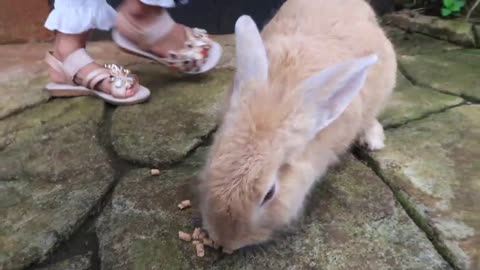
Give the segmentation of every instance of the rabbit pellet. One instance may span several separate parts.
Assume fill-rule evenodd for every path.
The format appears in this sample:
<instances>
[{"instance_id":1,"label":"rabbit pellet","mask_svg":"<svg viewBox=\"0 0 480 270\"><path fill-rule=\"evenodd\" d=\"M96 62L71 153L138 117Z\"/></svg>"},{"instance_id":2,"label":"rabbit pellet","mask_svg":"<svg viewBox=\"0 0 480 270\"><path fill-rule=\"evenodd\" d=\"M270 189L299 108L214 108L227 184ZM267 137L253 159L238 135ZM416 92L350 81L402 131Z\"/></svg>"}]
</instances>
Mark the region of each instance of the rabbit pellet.
<instances>
[{"instance_id":1,"label":"rabbit pellet","mask_svg":"<svg viewBox=\"0 0 480 270\"><path fill-rule=\"evenodd\" d=\"M204 249L204 245L201 243L200 243L196 245L196 255L199 257L204 257L205 253Z\"/></svg>"},{"instance_id":2,"label":"rabbit pellet","mask_svg":"<svg viewBox=\"0 0 480 270\"><path fill-rule=\"evenodd\" d=\"M192 234L192 238L195 240L202 240L200 239L201 229L199 228L195 228Z\"/></svg>"},{"instance_id":3,"label":"rabbit pellet","mask_svg":"<svg viewBox=\"0 0 480 270\"><path fill-rule=\"evenodd\" d=\"M184 241L188 242L192 240L192 236L190 234L180 231L178 233L179 239L183 240Z\"/></svg>"},{"instance_id":4,"label":"rabbit pellet","mask_svg":"<svg viewBox=\"0 0 480 270\"><path fill-rule=\"evenodd\" d=\"M160 170L156 169L151 169L150 172L152 176L156 176L160 175Z\"/></svg>"},{"instance_id":5,"label":"rabbit pellet","mask_svg":"<svg viewBox=\"0 0 480 270\"><path fill-rule=\"evenodd\" d=\"M179 205L178 203L178 208L181 210L191 207L191 203L190 200L186 200L182 201Z\"/></svg>"},{"instance_id":6,"label":"rabbit pellet","mask_svg":"<svg viewBox=\"0 0 480 270\"><path fill-rule=\"evenodd\" d=\"M209 238L207 232L196 226L191 234L180 231L178 232L178 236L180 240L187 242L191 242L195 246L196 252L197 257L204 257L205 253L205 246L206 246L216 249L219 247ZM177 207L181 210L192 206L190 200L183 200Z\"/></svg>"}]
</instances>

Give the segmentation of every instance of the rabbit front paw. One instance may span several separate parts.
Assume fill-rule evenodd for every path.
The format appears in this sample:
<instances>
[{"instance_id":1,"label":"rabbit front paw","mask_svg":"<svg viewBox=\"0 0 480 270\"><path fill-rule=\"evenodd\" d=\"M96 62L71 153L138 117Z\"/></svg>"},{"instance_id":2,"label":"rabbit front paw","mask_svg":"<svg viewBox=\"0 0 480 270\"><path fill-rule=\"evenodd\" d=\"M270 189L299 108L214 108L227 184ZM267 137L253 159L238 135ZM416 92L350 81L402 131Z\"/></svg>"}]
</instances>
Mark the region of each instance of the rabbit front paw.
<instances>
[{"instance_id":1,"label":"rabbit front paw","mask_svg":"<svg viewBox=\"0 0 480 270\"><path fill-rule=\"evenodd\" d=\"M364 131L359 140L361 145L364 145L367 149L371 151L375 151L383 149L385 146L384 142L385 138L384 131L382 125L376 120Z\"/></svg>"}]
</instances>

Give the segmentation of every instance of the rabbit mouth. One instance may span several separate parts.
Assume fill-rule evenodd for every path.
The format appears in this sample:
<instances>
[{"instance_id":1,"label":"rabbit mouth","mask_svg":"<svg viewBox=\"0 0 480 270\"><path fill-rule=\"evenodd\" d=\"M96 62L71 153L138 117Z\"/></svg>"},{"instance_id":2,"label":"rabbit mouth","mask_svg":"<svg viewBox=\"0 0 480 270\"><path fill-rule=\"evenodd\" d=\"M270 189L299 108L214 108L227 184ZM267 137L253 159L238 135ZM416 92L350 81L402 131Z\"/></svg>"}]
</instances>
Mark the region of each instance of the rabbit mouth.
<instances>
[{"instance_id":1,"label":"rabbit mouth","mask_svg":"<svg viewBox=\"0 0 480 270\"><path fill-rule=\"evenodd\" d=\"M241 246L235 249L233 249L222 247L222 252L227 255L232 255L230 254L237 253L248 254L250 253L255 254L259 252L262 252L268 249L268 248L273 242L273 240L266 240L268 241L253 243Z\"/></svg>"},{"instance_id":2,"label":"rabbit mouth","mask_svg":"<svg viewBox=\"0 0 480 270\"><path fill-rule=\"evenodd\" d=\"M263 237L260 239L242 239L242 241L230 241L230 242L220 246L222 249L223 253L227 254L231 254L235 252L245 252L249 253L252 252L254 253L260 249L264 249L268 244L272 243L273 239L269 237Z\"/></svg>"}]
</instances>

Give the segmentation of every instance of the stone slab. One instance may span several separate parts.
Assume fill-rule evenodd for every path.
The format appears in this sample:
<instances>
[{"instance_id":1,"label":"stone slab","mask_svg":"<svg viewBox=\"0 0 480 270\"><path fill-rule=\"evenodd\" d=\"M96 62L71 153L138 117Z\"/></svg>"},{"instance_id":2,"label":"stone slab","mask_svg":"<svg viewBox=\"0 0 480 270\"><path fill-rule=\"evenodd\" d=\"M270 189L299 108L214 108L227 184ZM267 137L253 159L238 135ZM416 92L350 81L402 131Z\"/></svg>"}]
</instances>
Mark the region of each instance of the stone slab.
<instances>
[{"instance_id":1,"label":"stone slab","mask_svg":"<svg viewBox=\"0 0 480 270\"><path fill-rule=\"evenodd\" d=\"M132 172L123 178L113 194L112 202L102 215L97 226L103 270L142 269L381 269L409 270L452 269L439 255L426 237L399 206L390 190L369 168L350 157L328 175L324 184L316 187L307 208L306 215L297 231L283 236L271 244L239 251L230 256L224 256L213 250L207 249L205 258L197 258L192 244L178 240L178 231L192 231L195 218L198 214L194 208L184 211L178 210L176 204L182 200L195 198L192 194L196 172L203 161L206 149L200 148L201 151L189 159L187 163L171 170L163 171L160 176L150 177L148 169L140 169Z\"/></svg>"},{"instance_id":2,"label":"stone slab","mask_svg":"<svg viewBox=\"0 0 480 270\"><path fill-rule=\"evenodd\" d=\"M409 31L416 32L435 37L439 39L446 40L463 46L472 47L479 46L476 43L475 37L472 29L472 25L461 18L457 19L443 19L438 17L421 15L421 14L410 12L399 12L384 16L383 20L386 24L395 26Z\"/></svg>"},{"instance_id":3,"label":"stone slab","mask_svg":"<svg viewBox=\"0 0 480 270\"><path fill-rule=\"evenodd\" d=\"M403 30L398 28L384 25L383 28L388 37L392 42L397 53L397 55L408 55L427 54L447 52L449 51L461 49L462 47L448 42L437 39L421 34L409 32Z\"/></svg>"},{"instance_id":4,"label":"stone slab","mask_svg":"<svg viewBox=\"0 0 480 270\"><path fill-rule=\"evenodd\" d=\"M460 269L468 269L473 270L480 269L480 204L478 203L480 167L480 105L464 105L406 125L386 132L386 148L379 152L371 154L383 176L403 199L405 204L416 213L419 222L439 244L444 246L445 252Z\"/></svg>"},{"instance_id":5,"label":"stone slab","mask_svg":"<svg viewBox=\"0 0 480 270\"><path fill-rule=\"evenodd\" d=\"M480 61L480 49L466 49L464 50L458 50L442 53L427 55L405 55L399 57L399 62L404 69L407 75L420 85L423 85L453 94L462 96L476 100L480 100L480 85L479 81Z\"/></svg>"},{"instance_id":6,"label":"stone slab","mask_svg":"<svg viewBox=\"0 0 480 270\"><path fill-rule=\"evenodd\" d=\"M92 254L87 254L83 255L79 255L54 263L51 265L44 267L36 269L37 270L92 270L91 258Z\"/></svg>"},{"instance_id":7,"label":"stone slab","mask_svg":"<svg viewBox=\"0 0 480 270\"><path fill-rule=\"evenodd\" d=\"M93 98L74 98L76 99L56 100L0 121L0 218L0 269L22 269L31 264L42 260L63 240L68 238L82 223L112 185L113 181L113 173L107 154L100 144L97 132L104 113L104 102Z\"/></svg>"},{"instance_id":8,"label":"stone slab","mask_svg":"<svg viewBox=\"0 0 480 270\"><path fill-rule=\"evenodd\" d=\"M18 112L25 109L47 101L49 98L49 94L42 90L48 81L47 75L40 75L33 78L0 83L0 119L4 118L11 114Z\"/></svg>"},{"instance_id":9,"label":"stone slab","mask_svg":"<svg viewBox=\"0 0 480 270\"><path fill-rule=\"evenodd\" d=\"M218 112L223 101L226 88L232 83L232 70L217 70L205 75L193 77L181 77L167 73L157 65L142 65L138 69L132 68L142 79L143 84L153 92L151 98L146 104L120 107L114 112L111 132L114 149L123 158L137 163L154 166L165 163L171 163L181 160L190 151L200 144L203 138L215 129L218 118Z\"/></svg>"},{"instance_id":10,"label":"stone slab","mask_svg":"<svg viewBox=\"0 0 480 270\"><path fill-rule=\"evenodd\" d=\"M463 99L459 97L444 94L434 90L423 87L415 86L400 73L397 76L397 86L386 108L380 117L381 123L386 127L398 126L408 122L414 120L424 117L432 113L440 111L450 107L458 105L462 103Z\"/></svg>"}]
</instances>

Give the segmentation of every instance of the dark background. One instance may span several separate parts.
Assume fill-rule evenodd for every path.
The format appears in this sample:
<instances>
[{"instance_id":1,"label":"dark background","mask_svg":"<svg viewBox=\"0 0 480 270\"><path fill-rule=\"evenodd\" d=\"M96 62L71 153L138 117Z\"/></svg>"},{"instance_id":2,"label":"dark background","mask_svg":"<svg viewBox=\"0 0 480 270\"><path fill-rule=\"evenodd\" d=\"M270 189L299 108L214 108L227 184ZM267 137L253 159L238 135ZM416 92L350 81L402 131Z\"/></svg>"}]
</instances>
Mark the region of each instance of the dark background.
<instances>
[{"instance_id":1,"label":"dark background","mask_svg":"<svg viewBox=\"0 0 480 270\"><path fill-rule=\"evenodd\" d=\"M172 17L178 22L191 27L197 27L205 29L212 34L228 34L233 33L234 25L239 16L246 14L251 15L261 29L275 13L278 8L282 5L285 0L190 0L188 4L177 7L169 10ZM107 2L115 8L120 4L122 0L107 0ZM54 0L48 0L50 7L53 7Z\"/></svg>"},{"instance_id":2,"label":"dark background","mask_svg":"<svg viewBox=\"0 0 480 270\"><path fill-rule=\"evenodd\" d=\"M228 34L233 33L235 23L239 16L246 14L252 16L260 29L273 17L276 11L286 0L189 0L188 4L170 10L170 13L176 21L191 27L197 27L205 29L212 34ZM394 0L366 0L370 2L378 14L382 14L393 11L394 7ZM108 0L106 1L114 7L117 7L122 0ZM107 35L96 33L97 38ZM48 0L51 6L55 0ZM330 0L333 1L341 1L339 0Z\"/></svg>"}]
</instances>

